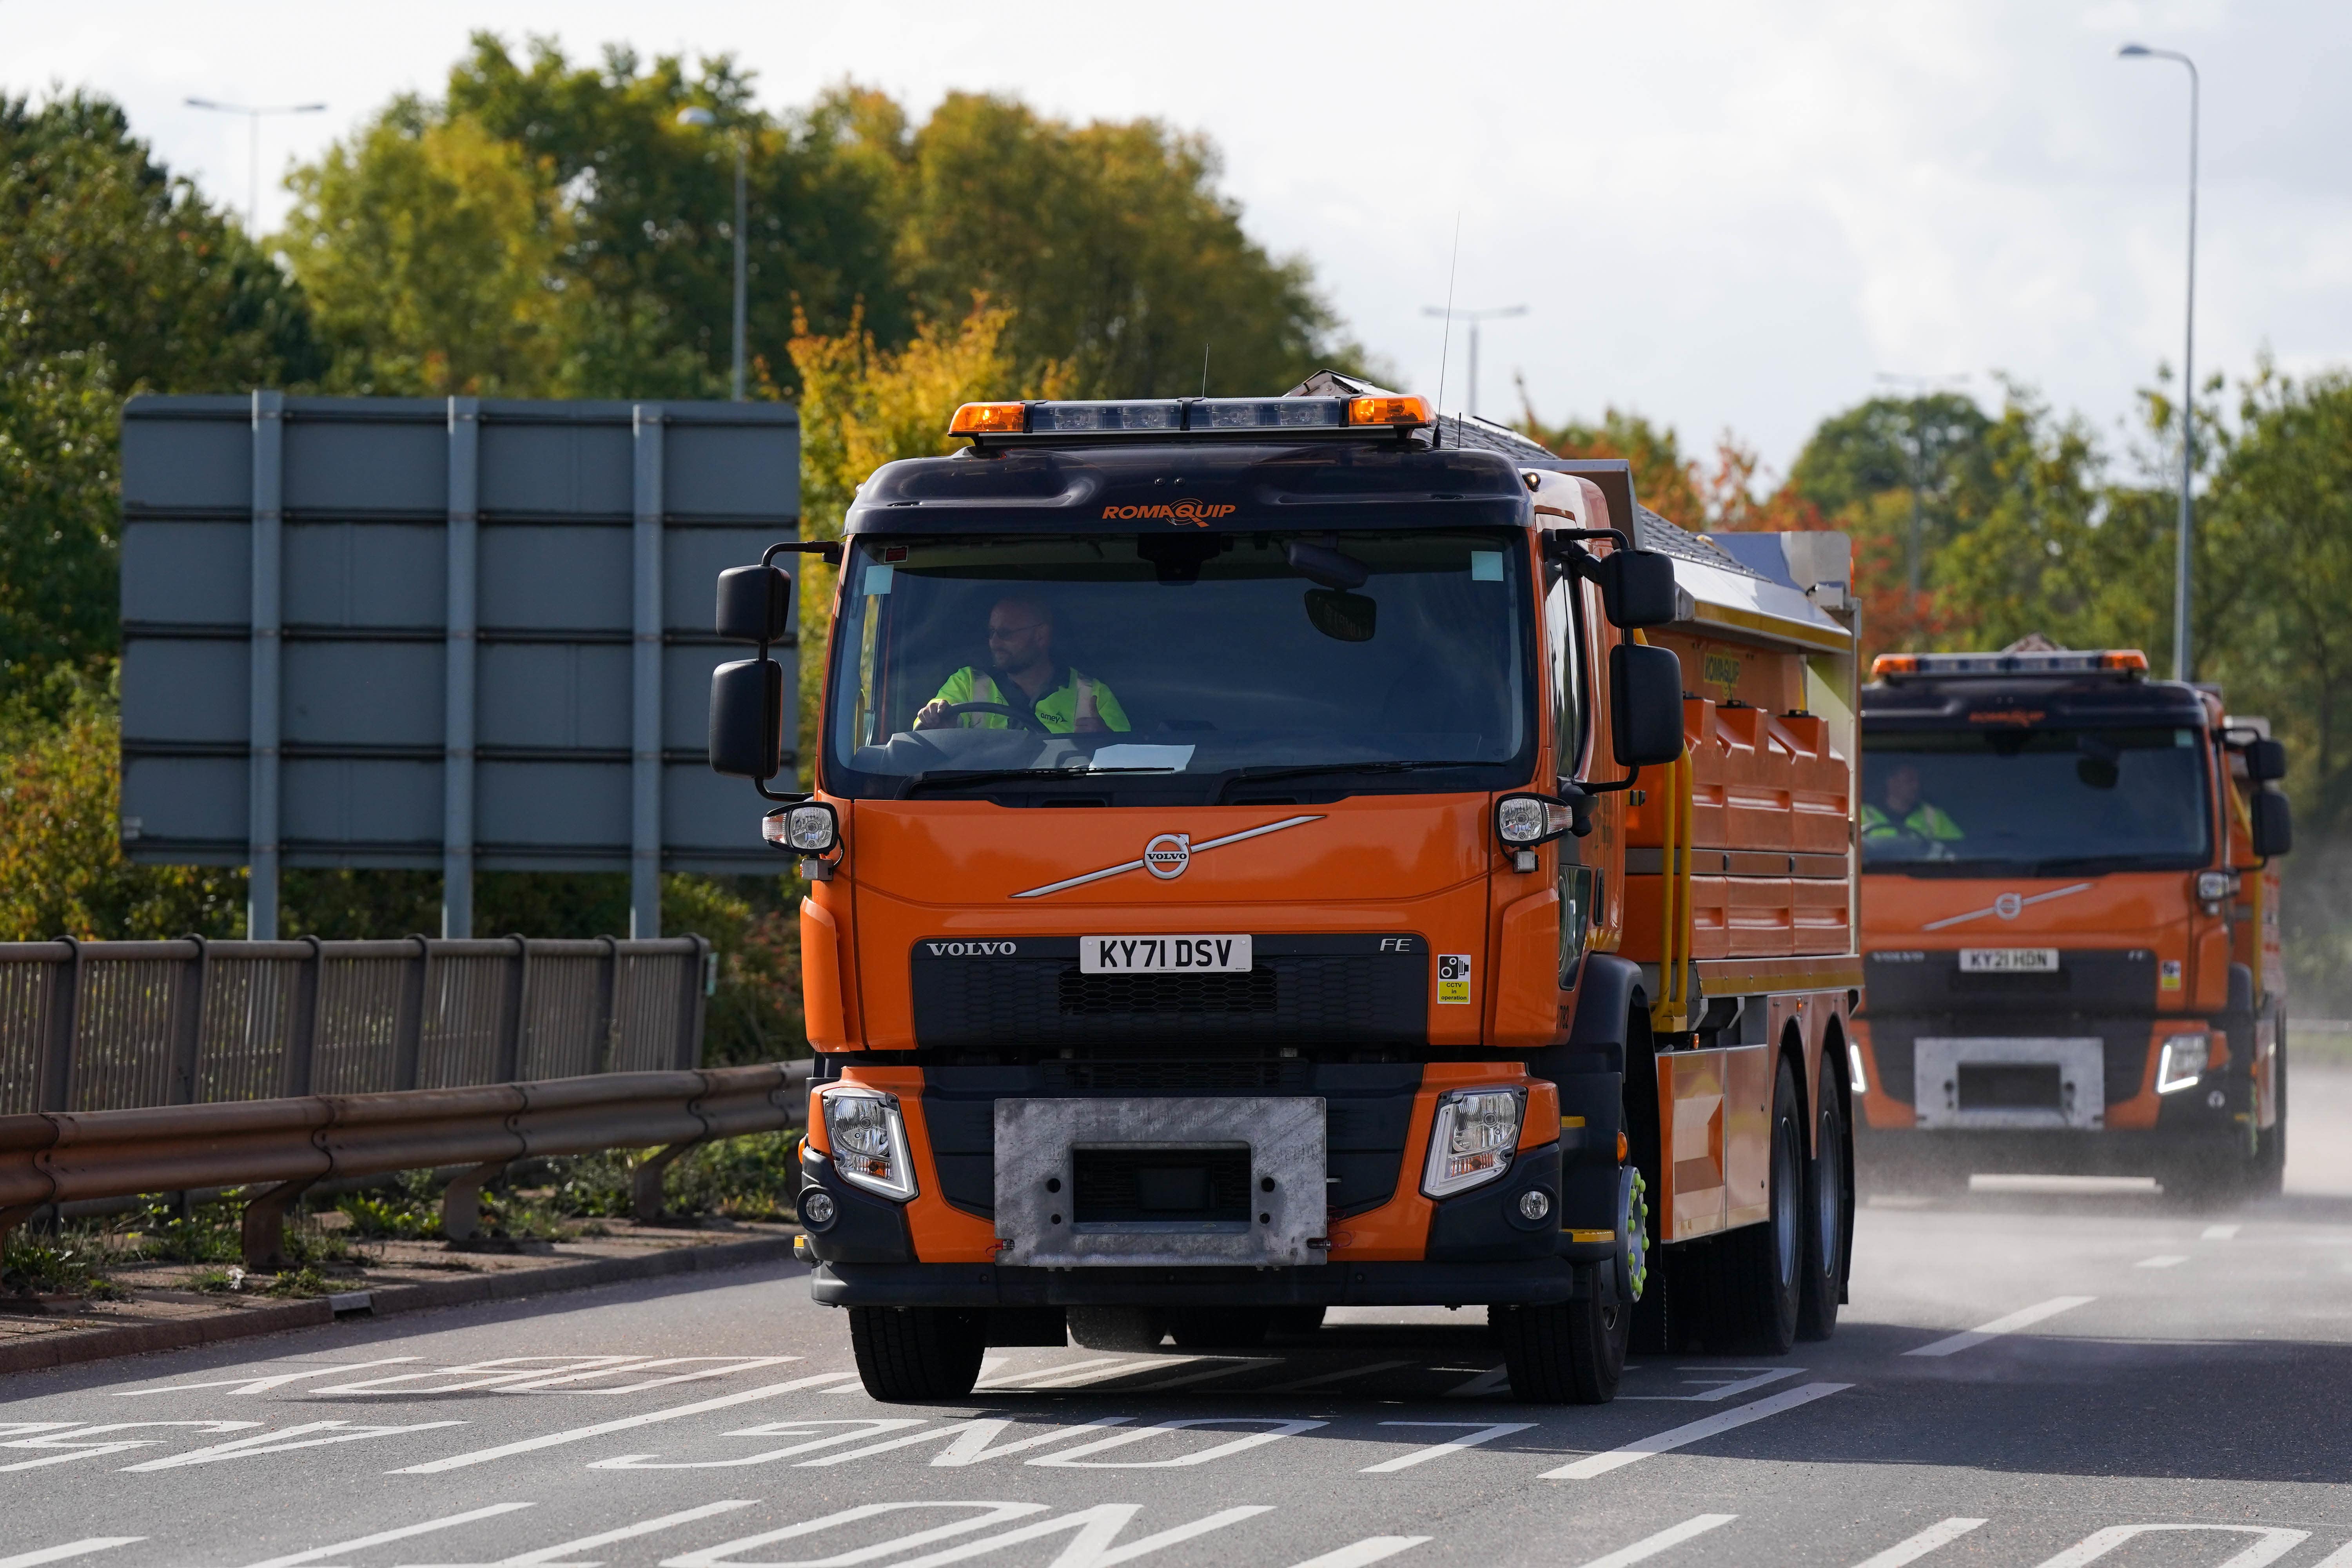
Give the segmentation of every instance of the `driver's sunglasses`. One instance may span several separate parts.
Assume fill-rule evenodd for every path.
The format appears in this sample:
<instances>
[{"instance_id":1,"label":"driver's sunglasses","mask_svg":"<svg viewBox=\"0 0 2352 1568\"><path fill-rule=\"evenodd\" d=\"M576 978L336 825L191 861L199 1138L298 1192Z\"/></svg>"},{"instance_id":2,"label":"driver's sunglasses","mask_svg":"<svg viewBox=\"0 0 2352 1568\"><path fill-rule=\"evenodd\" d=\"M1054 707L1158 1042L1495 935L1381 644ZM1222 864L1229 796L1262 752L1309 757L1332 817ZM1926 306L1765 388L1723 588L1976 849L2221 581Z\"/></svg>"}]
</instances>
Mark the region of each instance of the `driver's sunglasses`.
<instances>
[{"instance_id":1,"label":"driver's sunglasses","mask_svg":"<svg viewBox=\"0 0 2352 1568\"><path fill-rule=\"evenodd\" d=\"M992 626L988 628L987 638L990 642L1008 641L1022 634L1033 632L1041 628L1044 623L1033 623L1018 626L1000 627Z\"/></svg>"}]
</instances>

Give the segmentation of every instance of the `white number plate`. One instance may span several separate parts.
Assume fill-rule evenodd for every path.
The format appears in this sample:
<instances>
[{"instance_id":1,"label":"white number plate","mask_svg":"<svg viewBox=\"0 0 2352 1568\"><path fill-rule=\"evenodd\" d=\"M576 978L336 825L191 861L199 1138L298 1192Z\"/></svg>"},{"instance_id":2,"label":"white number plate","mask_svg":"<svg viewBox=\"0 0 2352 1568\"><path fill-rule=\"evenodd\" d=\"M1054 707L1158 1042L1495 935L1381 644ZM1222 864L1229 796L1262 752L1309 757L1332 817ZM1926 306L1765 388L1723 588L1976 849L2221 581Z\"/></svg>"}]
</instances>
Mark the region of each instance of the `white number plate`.
<instances>
[{"instance_id":1,"label":"white number plate","mask_svg":"<svg viewBox=\"0 0 2352 1568\"><path fill-rule=\"evenodd\" d=\"M1962 949L1959 952L1959 968L1962 973L2054 973L2060 968L2058 950L2050 948L1997 948L1993 949Z\"/></svg>"},{"instance_id":2,"label":"white number plate","mask_svg":"<svg viewBox=\"0 0 2352 1568\"><path fill-rule=\"evenodd\" d=\"M1252 937L1246 934L1210 934L1204 935L1107 936L1090 935L1080 938L1080 969L1082 973L1248 973L1252 967Z\"/></svg>"}]
</instances>

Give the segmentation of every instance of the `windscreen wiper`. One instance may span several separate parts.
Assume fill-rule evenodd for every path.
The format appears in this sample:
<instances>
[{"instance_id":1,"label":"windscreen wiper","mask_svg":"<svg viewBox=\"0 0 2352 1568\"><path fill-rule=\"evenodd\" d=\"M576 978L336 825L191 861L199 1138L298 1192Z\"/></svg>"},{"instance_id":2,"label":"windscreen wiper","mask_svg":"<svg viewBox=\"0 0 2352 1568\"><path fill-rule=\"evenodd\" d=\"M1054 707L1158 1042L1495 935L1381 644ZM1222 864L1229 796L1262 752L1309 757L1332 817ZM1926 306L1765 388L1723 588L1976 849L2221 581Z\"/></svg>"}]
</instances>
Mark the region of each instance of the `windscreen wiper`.
<instances>
[{"instance_id":1,"label":"windscreen wiper","mask_svg":"<svg viewBox=\"0 0 2352 1568\"><path fill-rule=\"evenodd\" d=\"M899 787L897 798L907 799L927 785L963 784L1022 778L1051 779L1076 781L1114 773L1156 773L1177 776L1179 770L1145 766L1119 766L1106 768L1010 768L982 770L931 770L909 775Z\"/></svg>"},{"instance_id":2,"label":"windscreen wiper","mask_svg":"<svg viewBox=\"0 0 2352 1568\"><path fill-rule=\"evenodd\" d=\"M1241 784L1334 773L1391 773L1486 765L1474 761L1444 760L1370 760L1360 762L1240 768L1224 776L1210 804L1223 805L1233 788Z\"/></svg>"}]
</instances>

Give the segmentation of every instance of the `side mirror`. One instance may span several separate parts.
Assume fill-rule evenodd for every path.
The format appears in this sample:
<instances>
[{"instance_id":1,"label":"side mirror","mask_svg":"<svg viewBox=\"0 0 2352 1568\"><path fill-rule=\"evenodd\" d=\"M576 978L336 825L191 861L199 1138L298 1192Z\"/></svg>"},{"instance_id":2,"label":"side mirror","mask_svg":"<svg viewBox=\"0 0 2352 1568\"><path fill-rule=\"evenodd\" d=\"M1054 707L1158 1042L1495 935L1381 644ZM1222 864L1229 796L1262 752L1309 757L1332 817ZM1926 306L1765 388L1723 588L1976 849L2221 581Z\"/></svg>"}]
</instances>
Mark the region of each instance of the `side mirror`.
<instances>
[{"instance_id":1,"label":"side mirror","mask_svg":"<svg viewBox=\"0 0 2352 1568\"><path fill-rule=\"evenodd\" d=\"M773 659L751 659L720 664L712 673L709 731L709 752L711 767L719 773L765 781L782 770L782 723L783 670Z\"/></svg>"},{"instance_id":2,"label":"side mirror","mask_svg":"<svg viewBox=\"0 0 2352 1568\"><path fill-rule=\"evenodd\" d=\"M2287 759L2283 742L2274 739L2262 738L2252 742L2243 749L2248 777L2257 784L2273 782L2284 778L2287 768Z\"/></svg>"},{"instance_id":3,"label":"side mirror","mask_svg":"<svg viewBox=\"0 0 2352 1568\"><path fill-rule=\"evenodd\" d=\"M1679 658L1669 649L1622 643L1611 650L1610 668L1612 741L1615 762L1628 768L1668 764L1681 758L1685 746L1682 674Z\"/></svg>"},{"instance_id":4,"label":"side mirror","mask_svg":"<svg viewBox=\"0 0 2352 1568\"><path fill-rule=\"evenodd\" d=\"M792 578L783 569L769 565L750 565L724 570L717 579L716 633L721 639L765 645L782 640L788 629L792 606Z\"/></svg>"},{"instance_id":5,"label":"side mirror","mask_svg":"<svg viewBox=\"0 0 2352 1568\"><path fill-rule=\"evenodd\" d=\"M1604 611L1611 622L1621 628L1635 629L1669 625L1677 618L1679 593L1670 558L1660 552L1643 551L1617 551L1597 563L1594 575L1602 592Z\"/></svg>"},{"instance_id":6,"label":"side mirror","mask_svg":"<svg viewBox=\"0 0 2352 1568\"><path fill-rule=\"evenodd\" d=\"M2251 798L2251 830L2252 847L2256 857L2267 858L2291 852L2293 837L2291 805L2286 795L2269 790L2259 790Z\"/></svg>"}]
</instances>

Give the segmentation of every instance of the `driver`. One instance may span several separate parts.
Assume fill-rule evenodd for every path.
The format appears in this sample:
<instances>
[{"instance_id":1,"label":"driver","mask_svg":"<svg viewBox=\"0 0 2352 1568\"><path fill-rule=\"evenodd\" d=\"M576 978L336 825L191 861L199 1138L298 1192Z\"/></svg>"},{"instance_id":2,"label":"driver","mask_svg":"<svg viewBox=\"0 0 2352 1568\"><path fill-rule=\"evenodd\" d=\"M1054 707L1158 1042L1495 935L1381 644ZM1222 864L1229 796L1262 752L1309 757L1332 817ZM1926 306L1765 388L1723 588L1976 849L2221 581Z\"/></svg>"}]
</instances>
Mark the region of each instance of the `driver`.
<instances>
[{"instance_id":1,"label":"driver","mask_svg":"<svg viewBox=\"0 0 2352 1568\"><path fill-rule=\"evenodd\" d=\"M915 718L916 730L955 726L1004 728L1013 722L1003 714L988 712L948 714L950 705L971 703L1000 704L1033 717L1040 728L1052 733L1125 731L1132 727L1118 701L1107 687L1054 658L1054 616L1045 601L1031 595L1011 595L998 600L990 612L987 634L990 673L967 666L954 672Z\"/></svg>"},{"instance_id":2,"label":"driver","mask_svg":"<svg viewBox=\"0 0 2352 1568\"><path fill-rule=\"evenodd\" d=\"M1885 806L1864 803L1860 825L1864 846L1891 848L1906 842L1917 845L1928 858L1950 858L1952 847L1965 838L1965 833L1946 812L1923 799L1918 768L1910 763L1897 764L1886 776L1883 791Z\"/></svg>"}]
</instances>

